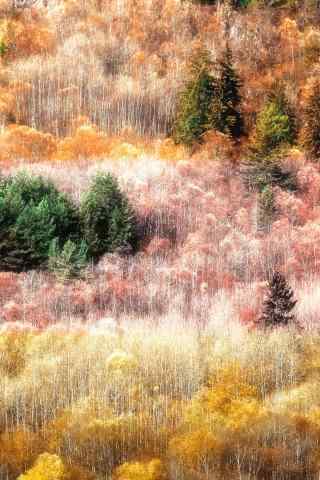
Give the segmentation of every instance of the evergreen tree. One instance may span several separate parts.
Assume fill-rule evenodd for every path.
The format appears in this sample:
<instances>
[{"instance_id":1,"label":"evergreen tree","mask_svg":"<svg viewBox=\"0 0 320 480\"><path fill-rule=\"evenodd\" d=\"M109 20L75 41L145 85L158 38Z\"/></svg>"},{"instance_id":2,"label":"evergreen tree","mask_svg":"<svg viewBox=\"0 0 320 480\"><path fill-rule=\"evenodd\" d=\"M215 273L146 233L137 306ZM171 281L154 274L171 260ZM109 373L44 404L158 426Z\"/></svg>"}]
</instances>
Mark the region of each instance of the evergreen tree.
<instances>
[{"instance_id":1,"label":"evergreen tree","mask_svg":"<svg viewBox=\"0 0 320 480\"><path fill-rule=\"evenodd\" d=\"M211 120L212 127L221 132L229 135L234 138L239 138L243 132L243 120L239 109L241 101L240 91L241 83L239 78L233 66L232 53L228 45L225 52L219 63L219 69L220 73L218 79L216 92L213 100Z\"/></svg>"},{"instance_id":2,"label":"evergreen tree","mask_svg":"<svg viewBox=\"0 0 320 480\"><path fill-rule=\"evenodd\" d=\"M69 240L60 248L56 238L54 240L51 244L49 251L49 256L48 267L50 271L52 271L59 280L64 281L68 280L72 278L84 276L86 266L88 261L87 256L88 248L85 242L83 241L76 243Z\"/></svg>"},{"instance_id":3,"label":"evergreen tree","mask_svg":"<svg viewBox=\"0 0 320 480\"><path fill-rule=\"evenodd\" d=\"M241 102L240 90L241 84L233 66L231 49L228 47L222 59L217 66L218 75L214 76L211 72L213 65L208 51L204 49L197 49L191 60L187 82L183 91L180 96L178 105L177 114L173 130L173 137L176 143L182 143L190 146L196 142L201 142L202 135L208 130L215 129L234 138L240 137L243 132L243 122L239 107Z\"/></svg>"},{"instance_id":4,"label":"evergreen tree","mask_svg":"<svg viewBox=\"0 0 320 480\"><path fill-rule=\"evenodd\" d=\"M263 312L260 321L266 327L286 326L287 325L295 320L295 316L291 313L297 302L294 298L294 293L290 286L289 287L284 276L280 272L275 272L269 284L269 291L268 298L264 301Z\"/></svg>"},{"instance_id":5,"label":"evergreen tree","mask_svg":"<svg viewBox=\"0 0 320 480\"><path fill-rule=\"evenodd\" d=\"M94 179L89 190L84 197L81 204L80 213L82 224L83 237L88 247L88 254L94 258L98 258L101 255L108 252L112 252L119 248L125 248L129 245L134 249L136 241L136 225L133 213L126 197L121 191L116 180L112 175L99 174Z\"/></svg>"},{"instance_id":6,"label":"evergreen tree","mask_svg":"<svg viewBox=\"0 0 320 480\"><path fill-rule=\"evenodd\" d=\"M268 95L266 103L258 115L256 125L255 132L251 144L251 150L254 155L261 157L269 156L275 153L278 154L280 149L293 144L296 138L296 121L294 113L291 106L286 97L284 87L282 83L275 83L271 91Z\"/></svg>"},{"instance_id":7,"label":"evergreen tree","mask_svg":"<svg viewBox=\"0 0 320 480\"><path fill-rule=\"evenodd\" d=\"M266 156L271 154L276 149L289 142L291 137L289 117L283 112L280 105L275 101L269 100L259 114L257 120L255 133L251 147L254 153L260 156Z\"/></svg>"},{"instance_id":8,"label":"evergreen tree","mask_svg":"<svg viewBox=\"0 0 320 480\"><path fill-rule=\"evenodd\" d=\"M215 92L215 80L210 72L212 67L209 52L202 48L198 48L192 57L190 62L187 81L179 99L176 118L173 129L173 137L176 143L181 143L190 146L196 142L200 142L202 136L207 130L211 128L211 112L212 102Z\"/></svg>"},{"instance_id":9,"label":"evergreen tree","mask_svg":"<svg viewBox=\"0 0 320 480\"><path fill-rule=\"evenodd\" d=\"M275 203L274 195L272 187L269 185L267 185L260 194L258 200L258 229L262 231L268 232L276 216L277 210Z\"/></svg>"},{"instance_id":10,"label":"evergreen tree","mask_svg":"<svg viewBox=\"0 0 320 480\"><path fill-rule=\"evenodd\" d=\"M261 193L266 187L278 186L286 190L293 191L297 191L297 182L296 175L281 164L281 158L274 156L266 157L250 154L247 159L242 162L241 171L244 183L249 191L257 191Z\"/></svg>"},{"instance_id":11,"label":"evergreen tree","mask_svg":"<svg viewBox=\"0 0 320 480\"><path fill-rule=\"evenodd\" d=\"M295 113L293 108L287 97L285 89L285 84L281 81L276 81L273 85L268 95L268 100L276 104L278 108L283 114L287 116L288 122L288 134L285 140L286 143L292 145L296 141L297 135L297 121Z\"/></svg>"},{"instance_id":12,"label":"evergreen tree","mask_svg":"<svg viewBox=\"0 0 320 480\"><path fill-rule=\"evenodd\" d=\"M303 126L301 136L301 142L304 147L311 157L318 159L320 158L320 81L316 80L311 87L306 100L306 104L304 110Z\"/></svg>"},{"instance_id":13,"label":"evergreen tree","mask_svg":"<svg viewBox=\"0 0 320 480\"><path fill-rule=\"evenodd\" d=\"M32 177L25 174L18 174L18 176L1 179L0 184L0 270L8 270L21 271L39 267L46 266L50 245L54 238L61 245L67 240L77 240L80 234L78 210L64 194L57 191L53 184L39 177Z\"/></svg>"},{"instance_id":14,"label":"evergreen tree","mask_svg":"<svg viewBox=\"0 0 320 480\"><path fill-rule=\"evenodd\" d=\"M267 186L277 185L288 190L296 190L296 180L293 174L284 168L281 163L281 158L288 145L292 144L296 137L296 124L295 117L289 103L286 98L282 84L276 84L269 95L266 103L258 115L257 119L255 132L252 139L247 160L243 164L243 172L246 184L251 189L261 191Z\"/></svg>"}]
</instances>

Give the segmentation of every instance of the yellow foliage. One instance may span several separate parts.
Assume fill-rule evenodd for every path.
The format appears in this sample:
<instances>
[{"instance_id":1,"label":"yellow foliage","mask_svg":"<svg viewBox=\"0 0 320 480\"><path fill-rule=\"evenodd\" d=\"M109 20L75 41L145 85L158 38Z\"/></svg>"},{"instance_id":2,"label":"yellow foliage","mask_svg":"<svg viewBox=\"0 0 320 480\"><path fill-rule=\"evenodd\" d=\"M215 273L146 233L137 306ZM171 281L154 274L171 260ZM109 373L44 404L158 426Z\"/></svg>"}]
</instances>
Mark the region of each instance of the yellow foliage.
<instances>
[{"instance_id":1,"label":"yellow foliage","mask_svg":"<svg viewBox=\"0 0 320 480\"><path fill-rule=\"evenodd\" d=\"M160 459L153 459L148 462L137 462L125 463L116 469L113 476L113 480L164 480L168 479L165 467Z\"/></svg>"},{"instance_id":2,"label":"yellow foliage","mask_svg":"<svg viewBox=\"0 0 320 480\"><path fill-rule=\"evenodd\" d=\"M108 357L107 362L107 371L120 375L132 373L136 370L138 365L136 359L132 355L122 351L115 351Z\"/></svg>"},{"instance_id":3,"label":"yellow foliage","mask_svg":"<svg viewBox=\"0 0 320 480\"><path fill-rule=\"evenodd\" d=\"M181 145L176 145L172 139L169 138L158 142L157 150L157 154L161 159L178 161L186 159L188 155L186 148Z\"/></svg>"},{"instance_id":4,"label":"yellow foliage","mask_svg":"<svg viewBox=\"0 0 320 480\"><path fill-rule=\"evenodd\" d=\"M285 42L286 41L287 42L289 38L291 42L295 40L296 41L300 40L301 34L300 32L296 21L287 17L285 17L280 26L279 31Z\"/></svg>"},{"instance_id":5,"label":"yellow foliage","mask_svg":"<svg viewBox=\"0 0 320 480\"><path fill-rule=\"evenodd\" d=\"M10 377L13 377L19 374L23 369L25 365L26 344L28 339L28 335L24 333L18 332L9 332L0 336L0 372Z\"/></svg>"},{"instance_id":6,"label":"yellow foliage","mask_svg":"<svg viewBox=\"0 0 320 480\"><path fill-rule=\"evenodd\" d=\"M145 153L144 150L139 148L139 147L132 144L131 143L123 142L124 143L120 143L113 148L112 147L111 153L111 157L115 159L121 158L136 159L143 155Z\"/></svg>"},{"instance_id":7,"label":"yellow foliage","mask_svg":"<svg viewBox=\"0 0 320 480\"><path fill-rule=\"evenodd\" d=\"M58 146L57 159L62 161L65 160L74 160L85 159L95 157L102 157L108 154L110 149L108 138L104 134L99 132L94 126L88 124L78 127L74 136L65 138L59 142Z\"/></svg>"},{"instance_id":8,"label":"yellow foliage","mask_svg":"<svg viewBox=\"0 0 320 480\"><path fill-rule=\"evenodd\" d=\"M11 161L15 159L23 159L31 161L47 160L51 158L56 151L56 140L52 135L41 132L29 127L21 125L10 125L0 137L0 159L3 161Z\"/></svg>"},{"instance_id":9,"label":"yellow foliage","mask_svg":"<svg viewBox=\"0 0 320 480\"><path fill-rule=\"evenodd\" d=\"M69 480L70 476L63 462L57 455L53 455L46 453L39 456L34 466L27 472L19 476L18 480Z\"/></svg>"},{"instance_id":10,"label":"yellow foliage","mask_svg":"<svg viewBox=\"0 0 320 480\"><path fill-rule=\"evenodd\" d=\"M209 383L209 387L204 389L200 393L199 397L195 400L194 405L201 410L205 410L209 415L212 414L227 416L231 413L235 405L239 404L239 402L251 402L257 398L257 389L253 386L243 380L245 374L238 364L233 364L219 370L218 378L212 378Z\"/></svg>"},{"instance_id":11,"label":"yellow foliage","mask_svg":"<svg viewBox=\"0 0 320 480\"><path fill-rule=\"evenodd\" d=\"M219 456L222 451L222 446L213 434L206 429L202 428L193 432L177 437L171 440L169 449L171 454L185 465L191 468L195 468L207 461L214 456Z\"/></svg>"},{"instance_id":12,"label":"yellow foliage","mask_svg":"<svg viewBox=\"0 0 320 480\"><path fill-rule=\"evenodd\" d=\"M254 430L260 423L268 418L268 413L265 408L262 407L261 403L254 399L253 400L239 401L235 401L231 404L226 421L226 428L234 434L239 434L249 438L251 433L254 433Z\"/></svg>"}]
</instances>

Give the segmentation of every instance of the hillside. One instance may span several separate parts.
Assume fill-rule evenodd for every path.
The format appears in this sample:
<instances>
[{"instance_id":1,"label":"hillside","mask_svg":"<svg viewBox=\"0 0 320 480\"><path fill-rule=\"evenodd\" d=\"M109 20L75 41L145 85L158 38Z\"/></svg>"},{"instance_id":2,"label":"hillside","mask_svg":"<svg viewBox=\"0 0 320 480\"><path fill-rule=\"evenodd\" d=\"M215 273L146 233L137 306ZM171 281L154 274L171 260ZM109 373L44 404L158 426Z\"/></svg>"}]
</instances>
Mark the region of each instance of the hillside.
<instances>
[{"instance_id":1,"label":"hillside","mask_svg":"<svg viewBox=\"0 0 320 480\"><path fill-rule=\"evenodd\" d=\"M189 1L185 0L30 0L0 1L0 480L316 480L320 473L319 333L320 255L320 9L314 0Z\"/></svg>"}]
</instances>

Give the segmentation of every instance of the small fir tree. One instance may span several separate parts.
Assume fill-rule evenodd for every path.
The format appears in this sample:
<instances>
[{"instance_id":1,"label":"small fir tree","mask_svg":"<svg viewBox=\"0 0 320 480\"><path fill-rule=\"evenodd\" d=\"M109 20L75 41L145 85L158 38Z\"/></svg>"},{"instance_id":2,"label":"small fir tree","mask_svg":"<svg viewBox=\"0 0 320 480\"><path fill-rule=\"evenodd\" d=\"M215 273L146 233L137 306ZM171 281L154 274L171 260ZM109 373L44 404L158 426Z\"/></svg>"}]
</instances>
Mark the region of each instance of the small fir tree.
<instances>
[{"instance_id":1,"label":"small fir tree","mask_svg":"<svg viewBox=\"0 0 320 480\"><path fill-rule=\"evenodd\" d=\"M270 155L273 151L289 141L291 136L290 127L290 121L288 116L282 110L280 105L275 101L269 100L258 115L255 132L251 147L252 151L257 155L262 156Z\"/></svg>"},{"instance_id":2,"label":"small fir tree","mask_svg":"<svg viewBox=\"0 0 320 480\"><path fill-rule=\"evenodd\" d=\"M220 74L217 82L217 86L212 106L212 110L211 121L213 128L234 138L239 138L243 132L243 120L240 111L241 97L240 93L241 83L239 78L234 68L231 50L228 45L225 52L219 63L219 68Z\"/></svg>"},{"instance_id":3,"label":"small fir tree","mask_svg":"<svg viewBox=\"0 0 320 480\"><path fill-rule=\"evenodd\" d=\"M301 142L303 146L311 157L315 159L320 159L320 80L315 80L312 85L306 99L306 104L304 109L303 122L303 126L301 134Z\"/></svg>"},{"instance_id":4,"label":"small fir tree","mask_svg":"<svg viewBox=\"0 0 320 480\"><path fill-rule=\"evenodd\" d=\"M80 278L84 276L88 260L87 256L88 250L86 243L82 241L78 244L69 240L60 248L56 238L52 243L49 250L49 257L48 266L49 270L53 272L57 279L64 282L73 278L80 277Z\"/></svg>"},{"instance_id":5,"label":"small fir tree","mask_svg":"<svg viewBox=\"0 0 320 480\"><path fill-rule=\"evenodd\" d=\"M112 175L99 174L94 179L89 190L84 197L81 204L80 211L83 235L85 241L88 246L88 252L91 257L96 258L105 253L112 252L120 248L124 248L129 245L134 249L136 242L136 224L133 212L125 195L120 189L117 181Z\"/></svg>"},{"instance_id":6,"label":"small fir tree","mask_svg":"<svg viewBox=\"0 0 320 480\"><path fill-rule=\"evenodd\" d=\"M215 79L211 73L212 64L209 53L206 49L198 48L194 53L191 59L188 72L188 78L184 88L179 98L176 119L173 128L173 137L176 143L190 146L197 142L201 142L202 135L211 127L211 111L212 103L216 88L215 83Z\"/></svg>"},{"instance_id":7,"label":"small fir tree","mask_svg":"<svg viewBox=\"0 0 320 480\"><path fill-rule=\"evenodd\" d=\"M286 326L295 320L295 316L292 312L297 302L294 298L294 293L290 286L288 286L286 279L281 273L275 272L269 284L269 294L263 305L263 312L260 320L264 327L269 327Z\"/></svg>"},{"instance_id":8,"label":"small fir tree","mask_svg":"<svg viewBox=\"0 0 320 480\"><path fill-rule=\"evenodd\" d=\"M286 92L285 84L280 81L276 81L273 85L268 95L268 100L276 104L278 108L283 114L287 116L288 120L288 133L285 142L291 145L296 141L297 135L297 121L295 113L293 108L287 97Z\"/></svg>"},{"instance_id":9,"label":"small fir tree","mask_svg":"<svg viewBox=\"0 0 320 480\"><path fill-rule=\"evenodd\" d=\"M263 190L260 194L258 200L258 230L265 232L269 232L272 224L276 216L277 212L277 208L276 208L274 195L272 187L268 185Z\"/></svg>"}]
</instances>

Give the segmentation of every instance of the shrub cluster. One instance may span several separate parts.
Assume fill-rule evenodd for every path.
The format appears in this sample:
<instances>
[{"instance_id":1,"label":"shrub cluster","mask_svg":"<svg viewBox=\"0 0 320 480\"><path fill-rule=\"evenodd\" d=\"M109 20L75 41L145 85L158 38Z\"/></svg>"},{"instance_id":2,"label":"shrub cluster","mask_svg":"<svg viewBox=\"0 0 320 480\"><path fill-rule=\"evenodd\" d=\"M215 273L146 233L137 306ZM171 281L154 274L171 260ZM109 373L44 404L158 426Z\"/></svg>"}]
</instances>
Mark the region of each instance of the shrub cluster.
<instances>
[{"instance_id":1,"label":"shrub cluster","mask_svg":"<svg viewBox=\"0 0 320 480\"><path fill-rule=\"evenodd\" d=\"M104 253L114 251L116 248L134 244L134 216L124 194L120 191L116 179L109 175L100 174L95 177L79 208L64 194L58 191L52 183L40 177L29 176L23 172L14 176L2 178L0 184L0 269L6 271L23 271L31 269L49 267L63 276L67 276L80 272L89 257L95 259Z\"/></svg>"}]
</instances>

